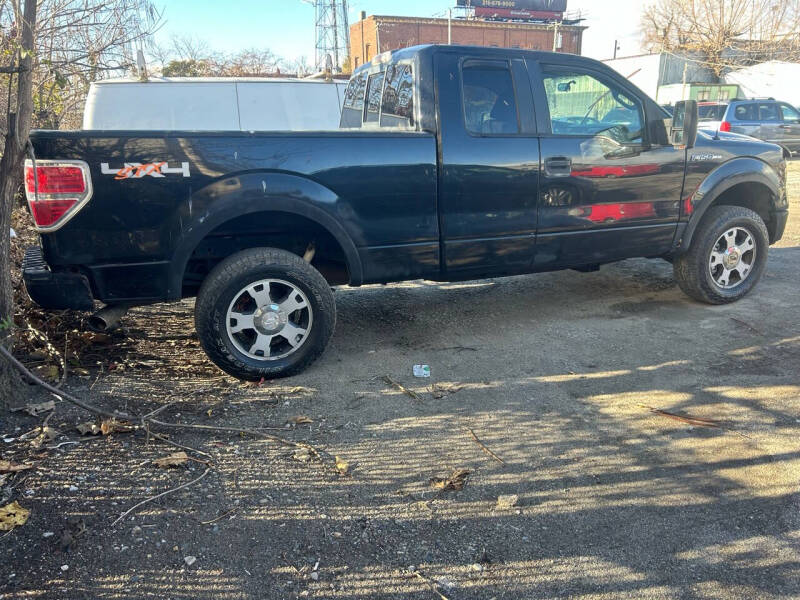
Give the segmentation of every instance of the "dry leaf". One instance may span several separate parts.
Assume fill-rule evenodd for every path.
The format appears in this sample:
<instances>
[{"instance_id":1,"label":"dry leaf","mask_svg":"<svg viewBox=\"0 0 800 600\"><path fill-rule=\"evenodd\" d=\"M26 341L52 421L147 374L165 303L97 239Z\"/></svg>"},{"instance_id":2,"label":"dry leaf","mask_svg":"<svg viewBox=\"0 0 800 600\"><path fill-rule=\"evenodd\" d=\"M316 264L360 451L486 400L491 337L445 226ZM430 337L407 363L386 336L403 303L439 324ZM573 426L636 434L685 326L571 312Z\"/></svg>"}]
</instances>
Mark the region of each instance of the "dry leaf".
<instances>
[{"instance_id":1,"label":"dry leaf","mask_svg":"<svg viewBox=\"0 0 800 600\"><path fill-rule=\"evenodd\" d=\"M15 500L15 502L0 508L0 531L10 531L17 527L25 524L30 516L30 511L21 507Z\"/></svg>"},{"instance_id":2,"label":"dry leaf","mask_svg":"<svg viewBox=\"0 0 800 600\"><path fill-rule=\"evenodd\" d=\"M101 435L102 431L100 427L97 423L88 422L86 423L80 424L76 427L77 431L83 435Z\"/></svg>"},{"instance_id":3,"label":"dry leaf","mask_svg":"<svg viewBox=\"0 0 800 600\"><path fill-rule=\"evenodd\" d=\"M81 336L85 342L92 344L110 344L113 340L112 336L107 334L92 332L84 332Z\"/></svg>"},{"instance_id":4,"label":"dry leaf","mask_svg":"<svg viewBox=\"0 0 800 600\"><path fill-rule=\"evenodd\" d=\"M33 468L33 465L27 464L19 464L4 460L0 460L0 473L11 473L31 469Z\"/></svg>"},{"instance_id":5,"label":"dry leaf","mask_svg":"<svg viewBox=\"0 0 800 600\"><path fill-rule=\"evenodd\" d=\"M290 418L287 422L295 425L308 424L314 423L312 419L304 415L301 415Z\"/></svg>"},{"instance_id":6,"label":"dry leaf","mask_svg":"<svg viewBox=\"0 0 800 600\"><path fill-rule=\"evenodd\" d=\"M55 410L55 403L53 400L37 404L30 404L20 408L12 409L12 412L18 412L23 411L34 417L38 416L41 414Z\"/></svg>"},{"instance_id":7,"label":"dry leaf","mask_svg":"<svg viewBox=\"0 0 800 600\"><path fill-rule=\"evenodd\" d=\"M293 459L299 462L310 462L312 458L311 454L309 450L305 448L297 449L293 455Z\"/></svg>"},{"instance_id":8,"label":"dry leaf","mask_svg":"<svg viewBox=\"0 0 800 600\"><path fill-rule=\"evenodd\" d=\"M107 436L116 432L129 432L133 429L128 425L114 419L105 419L100 424L89 422L81 424L76 427L77 431L83 435L91 435L95 436L100 435Z\"/></svg>"},{"instance_id":9,"label":"dry leaf","mask_svg":"<svg viewBox=\"0 0 800 600\"><path fill-rule=\"evenodd\" d=\"M60 373L59 368L55 365L41 365L36 367L32 370L39 378L53 382L58 382L60 378Z\"/></svg>"},{"instance_id":10,"label":"dry leaf","mask_svg":"<svg viewBox=\"0 0 800 600\"><path fill-rule=\"evenodd\" d=\"M106 436L116 432L129 432L133 429L127 424L117 420L113 419L107 419L102 422L100 426L100 430L102 435Z\"/></svg>"},{"instance_id":11,"label":"dry leaf","mask_svg":"<svg viewBox=\"0 0 800 600\"><path fill-rule=\"evenodd\" d=\"M157 459L153 461L155 465L161 468L166 468L182 466L186 464L190 459L186 452L177 452L163 458Z\"/></svg>"},{"instance_id":12,"label":"dry leaf","mask_svg":"<svg viewBox=\"0 0 800 600\"><path fill-rule=\"evenodd\" d=\"M349 463L345 461L338 456L335 457L336 464L336 468L337 472L341 475L347 475L349 472Z\"/></svg>"},{"instance_id":13,"label":"dry leaf","mask_svg":"<svg viewBox=\"0 0 800 600\"><path fill-rule=\"evenodd\" d=\"M438 477L430 479L431 486L435 489L443 491L457 491L463 489L466 483L467 477L472 473L468 470L456 470L447 478L438 478Z\"/></svg>"},{"instance_id":14,"label":"dry leaf","mask_svg":"<svg viewBox=\"0 0 800 600\"><path fill-rule=\"evenodd\" d=\"M31 445L35 448L41 448L44 444L52 441L62 434L57 430L49 426L45 426L39 435L31 441Z\"/></svg>"}]
</instances>

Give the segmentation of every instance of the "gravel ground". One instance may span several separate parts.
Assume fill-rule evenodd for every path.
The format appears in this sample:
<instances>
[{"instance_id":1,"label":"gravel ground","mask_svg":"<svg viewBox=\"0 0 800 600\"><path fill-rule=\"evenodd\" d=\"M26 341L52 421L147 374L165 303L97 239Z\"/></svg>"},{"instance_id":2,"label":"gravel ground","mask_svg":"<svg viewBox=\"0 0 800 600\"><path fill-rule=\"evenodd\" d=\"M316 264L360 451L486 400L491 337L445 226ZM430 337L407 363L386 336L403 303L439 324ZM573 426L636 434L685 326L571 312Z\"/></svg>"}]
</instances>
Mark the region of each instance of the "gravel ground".
<instances>
[{"instance_id":1,"label":"gravel ground","mask_svg":"<svg viewBox=\"0 0 800 600\"><path fill-rule=\"evenodd\" d=\"M70 375L64 386L95 403L141 413L170 405L160 417L171 421L243 428L275 428L281 437L307 442L324 452L317 462L294 448L240 434L173 432L172 440L196 449L187 453L211 467L198 483L144 505L113 526L114 520L138 502L198 479L209 467L202 462L165 470L151 462L178 450L167 443L117 431L108 436L80 437L74 427L88 418L60 402L48 424L62 435L36 449L33 436L43 419L17 413L3 416L0 460L28 461L36 468L6 477L0 489L0 505L16 500L31 513L28 523L0 537L0 599L635 599L800 598L800 162L792 163L792 214L786 238L770 254L769 270L756 293L734 306L708 307L690 301L676 288L668 263L635 259L579 275L573 271L464 284L421 282L336 292L341 318L327 355L305 375L274 385L241 385L208 364L193 336L190 303L136 310L111 338L84 336L72 314L31 317L57 346L68 350ZM431 364L430 382L412 377L412 365ZM49 399L33 388L19 403ZM53 371L44 355L39 372ZM285 425L303 415L313 422Z\"/></svg>"}]
</instances>

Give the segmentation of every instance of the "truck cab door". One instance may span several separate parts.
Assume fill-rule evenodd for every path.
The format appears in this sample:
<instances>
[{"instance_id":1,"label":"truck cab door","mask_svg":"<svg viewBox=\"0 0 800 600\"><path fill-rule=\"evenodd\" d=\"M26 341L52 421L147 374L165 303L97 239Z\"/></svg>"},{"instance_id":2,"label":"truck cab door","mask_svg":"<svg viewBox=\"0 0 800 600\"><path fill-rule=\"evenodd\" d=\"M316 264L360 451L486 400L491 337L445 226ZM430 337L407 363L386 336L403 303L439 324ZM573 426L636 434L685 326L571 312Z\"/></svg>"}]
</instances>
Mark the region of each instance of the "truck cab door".
<instances>
[{"instance_id":1,"label":"truck cab door","mask_svg":"<svg viewBox=\"0 0 800 600\"><path fill-rule=\"evenodd\" d=\"M800 153L800 111L786 103L780 103L780 107L782 115L783 121L780 127L781 131L781 144L793 153Z\"/></svg>"},{"instance_id":2,"label":"truck cab door","mask_svg":"<svg viewBox=\"0 0 800 600\"><path fill-rule=\"evenodd\" d=\"M529 272L534 255L536 238L538 181L540 160L529 77L523 59L487 58L485 53L473 55L464 54L463 49L459 53L442 50L436 53L437 99L440 139L439 217L440 221L443 277L448 280L486 277Z\"/></svg>"},{"instance_id":3,"label":"truck cab door","mask_svg":"<svg viewBox=\"0 0 800 600\"><path fill-rule=\"evenodd\" d=\"M554 57L540 64L528 61L539 120L541 159L539 223L535 270L601 264L630 257L663 255L670 250L679 220L687 150L652 141L648 121L656 109L622 78L602 69L577 63L573 58Z\"/></svg>"}]
</instances>

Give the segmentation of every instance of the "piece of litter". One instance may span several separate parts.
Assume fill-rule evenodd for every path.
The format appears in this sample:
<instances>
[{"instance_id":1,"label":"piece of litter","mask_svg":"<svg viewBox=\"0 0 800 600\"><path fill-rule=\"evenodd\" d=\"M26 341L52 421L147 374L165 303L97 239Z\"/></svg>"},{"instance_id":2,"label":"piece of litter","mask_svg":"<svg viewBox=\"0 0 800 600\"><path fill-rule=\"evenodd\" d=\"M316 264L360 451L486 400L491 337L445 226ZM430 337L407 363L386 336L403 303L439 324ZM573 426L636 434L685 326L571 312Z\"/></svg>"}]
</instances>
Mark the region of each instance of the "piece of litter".
<instances>
[{"instance_id":1,"label":"piece of litter","mask_svg":"<svg viewBox=\"0 0 800 600\"><path fill-rule=\"evenodd\" d=\"M453 589L454 585L451 581L446 578L443 577L436 580L436 583L442 587L446 590L450 590Z\"/></svg>"},{"instance_id":2,"label":"piece of litter","mask_svg":"<svg viewBox=\"0 0 800 600\"><path fill-rule=\"evenodd\" d=\"M60 566L61 571L65 572L69 570L69 565L65 565L67 564Z\"/></svg>"},{"instance_id":3,"label":"piece of litter","mask_svg":"<svg viewBox=\"0 0 800 600\"><path fill-rule=\"evenodd\" d=\"M499 509L509 509L515 507L519 501L519 495L504 495L498 497L496 508Z\"/></svg>"},{"instance_id":4,"label":"piece of litter","mask_svg":"<svg viewBox=\"0 0 800 600\"><path fill-rule=\"evenodd\" d=\"M70 485L68 489L71 492L76 492L80 489L78 487L74 485Z\"/></svg>"},{"instance_id":5,"label":"piece of litter","mask_svg":"<svg viewBox=\"0 0 800 600\"><path fill-rule=\"evenodd\" d=\"M311 573L311 578L312 580L317 581L319 578L319 572L315 571Z\"/></svg>"},{"instance_id":6,"label":"piece of litter","mask_svg":"<svg viewBox=\"0 0 800 600\"><path fill-rule=\"evenodd\" d=\"M192 566L197 560L198 559L194 556L189 555L191 556L188 556L184 557L184 562L185 562L187 566Z\"/></svg>"},{"instance_id":7,"label":"piece of litter","mask_svg":"<svg viewBox=\"0 0 800 600\"><path fill-rule=\"evenodd\" d=\"M42 536L43 538L47 538L52 537L55 535L54 532L44 532Z\"/></svg>"},{"instance_id":8,"label":"piece of litter","mask_svg":"<svg viewBox=\"0 0 800 600\"><path fill-rule=\"evenodd\" d=\"M17 235L14 229L12 228L10 228L10 239L14 239L18 236Z\"/></svg>"},{"instance_id":9,"label":"piece of litter","mask_svg":"<svg viewBox=\"0 0 800 600\"><path fill-rule=\"evenodd\" d=\"M431 378L431 369L429 365L413 365L413 373L415 377L420 378Z\"/></svg>"}]
</instances>

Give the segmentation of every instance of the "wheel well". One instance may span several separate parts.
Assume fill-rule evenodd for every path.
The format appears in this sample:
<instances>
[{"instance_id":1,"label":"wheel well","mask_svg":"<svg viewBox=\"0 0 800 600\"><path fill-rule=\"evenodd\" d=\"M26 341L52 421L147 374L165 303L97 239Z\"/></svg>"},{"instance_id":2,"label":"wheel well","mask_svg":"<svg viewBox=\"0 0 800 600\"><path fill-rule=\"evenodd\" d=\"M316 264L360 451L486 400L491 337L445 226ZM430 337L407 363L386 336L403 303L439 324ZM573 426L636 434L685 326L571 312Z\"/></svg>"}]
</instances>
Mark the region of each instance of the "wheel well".
<instances>
[{"instance_id":1,"label":"wheel well","mask_svg":"<svg viewBox=\"0 0 800 600\"><path fill-rule=\"evenodd\" d=\"M764 184L756 182L747 182L735 185L721 194L709 207L719 205L738 206L750 209L758 214L767 226L770 237L770 242L774 241L777 224L772 209L774 199L772 191Z\"/></svg>"},{"instance_id":2,"label":"wheel well","mask_svg":"<svg viewBox=\"0 0 800 600\"><path fill-rule=\"evenodd\" d=\"M183 297L195 296L209 272L220 262L229 256L243 250L260 247L270 247L285 250L301 256L309 256L311 264L323 275L330 285L342 285L350 282L350 275L344 250L334 236L326 229L313 220L294 214L270 211L241 216L224 223L208 234L197 246L189 259L183 278Z\"/></svg>"}]
</instances>

